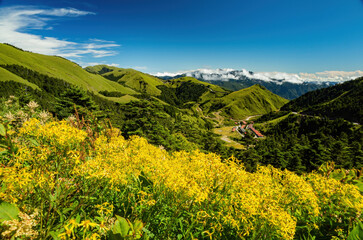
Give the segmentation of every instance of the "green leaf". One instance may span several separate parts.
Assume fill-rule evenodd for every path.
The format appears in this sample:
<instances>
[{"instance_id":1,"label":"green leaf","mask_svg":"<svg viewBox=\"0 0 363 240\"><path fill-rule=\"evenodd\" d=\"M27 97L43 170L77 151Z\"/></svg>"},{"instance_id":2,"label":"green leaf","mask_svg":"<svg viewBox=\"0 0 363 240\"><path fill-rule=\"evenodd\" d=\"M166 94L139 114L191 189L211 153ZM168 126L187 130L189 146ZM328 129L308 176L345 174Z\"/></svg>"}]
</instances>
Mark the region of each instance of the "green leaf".
<instances>
[{"instance_id":1,"label":"green leaf","mask_svg":"<svg viewBox=\"0 0 363 240\"><path fill-rule=\"evenodd\" d=\"M112 231L113 234L120 234L122 238L123 237L126 237L128 235L130 228L129 224L126 219L121 217L117 215L116 216L117 219L113 228Z\"/></svg>"},{"instance_id":2,"label":"green leaf","mask_svg":"<svg viewBox=\"0 0 363 240\"><path fill-rule=\"evenodd\" d=\"M142 230L144 225L140 220L136 220L133 225L134 231L134 235L136 239L140 239L142 236L142 232L143 234Z\"/></svg>"},{"instance_id":3,"label":"green leaf","mask_svg":"<svg viewBox=\"0 0 363 240\"><path fill-rule=\"evenodd\" d=\"M140 231L141 231L144 225L140 220L136 220L133 225L134 226L134 230L135 232Z\"/></svg>"},{"instance_id":4,"label":"green leaf","mask_svg":"<svg viewBox=\"0 0 363 240\"><path fill-rule=\"evenodd\" d=\"M2 136L6 136L6 130L4 125L0 123L0 135Z\"/></svg>"},{"instance_id":5,"label":"green leaf","mask_svg":"<svg viewBox=\"0 0 363 240\"><path fill-rule=\"evenodd\" d=\"M11 204L4 202L3 201L0 205L0 220L1 222L4 221L16 219L18 219L19 209L15 206Z\"/></svg>"},{"instance_id":6,"label":"green leaf","mask_svg":"<svg viewBox=\"0 0 363 240\"><path fill-rule=\"evenodd\" d=\"M78 213L75 220L77 221L75 222L79 224L81 219L81 217Z\"/></svg>"},{"instance_id":7,"label":"green leaf","mask_svg":"<svg viewBox=\"0 0 363 240\"><path fill-rule=\"evenodd\" d=\"M59 240L62 238L59 237L60 233L61 232L56 232L52 231L51 233L50 231L50 234L53 238L53 240Z\"/></svg>"},{"instance_id":8,"label":"green leaf","mask_svg":"<svg viewBox=\"0 0 363 240\"><path fill-rule=\"evenodd\" d=\"M0 156L3 155L8 154L8 150L5 150L0 152Z\"/></svg>"},{"instance_id":9,"label":"green leaf","mask_svg":"<svg viewBox=\"0 0 363 240\"><path fill-rule=\"evenodd\" d=\"M357 226L355 226L349 234L347 240L358 240L363 239L363 226L362 222L358 222Z\"/></svg>"}]
</instances>

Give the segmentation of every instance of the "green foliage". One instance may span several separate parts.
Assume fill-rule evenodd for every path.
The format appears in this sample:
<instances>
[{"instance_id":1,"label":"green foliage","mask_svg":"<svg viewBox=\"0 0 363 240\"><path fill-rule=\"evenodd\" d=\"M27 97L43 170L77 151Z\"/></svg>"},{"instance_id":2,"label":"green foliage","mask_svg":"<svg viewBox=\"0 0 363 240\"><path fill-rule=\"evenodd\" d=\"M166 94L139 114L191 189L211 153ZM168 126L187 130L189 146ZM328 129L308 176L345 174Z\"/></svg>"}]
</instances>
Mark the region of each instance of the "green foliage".
<instances>
[{"instance_id":1,"label":"green foliage","mask_svg":"<svg viewBox=\"0 0 363 240\"><path fill-rule=\"evenodd\" d=\"M192 101L196 102L200 101L200 97L206 92L210 90L205 85L197 84L190 82L182 82L178 87L172 88L168 87L164 85L160 86L157 87L162 90L162 92L159 98L164 101L170 104L174 105L179 106L185 103Z\"/></svg>"},{"instance_id":2,"label":"green foliage","mask_svg":"<svg viewBox=\"0 0 363 240\"><path fill-rule=\"evenodd\" d=\"M18 219L19 210L18 207L15 206L11 204L5 202L1 202L0 205L0 222L4 221L8 221L16 219Z\"/></svg>"},{"instance_id":3,"label":"green foliage","mask_svg":"<svg viewBox=\"0 0 363 240\"><path fill-rule=\"evenodd\" d=\"M115 223L113 227L109 232L108 237L111 240L135 239L139 239L142 237L143 233L142 228L143 230L143 224L140 220L135 220L133 224L127 219L124 218L117 215L116 214L116 219Z\"/></svg>"},{"instance_id":4,"label":"green foliage","mask_svg":"<svg viewBox=\"0 0 363 240\"><path fill-rule=\"evenodd\" d=\"M126 95L124 94L119 92L113 91L114 92L104 91L100 91L99 93L107 97L121 97Z\"/></svg>"},{"instance_id":5,"label":"green foliage","mask_svg":"<svg viewBox=\"0 0 363 240\"><path fill-rule=\"evenodd\" d=\"M322 164L329 161L335 162L337 167L349 169L354 168L361 168L363 160L362 142L363 138L363 130L361 127L355 128L353 124L342 119L332 120L321 118L296 115L288 115L288 117L282 120L264 133L268 137L264 140L255 142L255 147L244 152L237 154L237 157L251 162L247 163L253 168L259 164L270 164L279 168L285 168L299 173L308 172L315 170Z\"/></svg>"},{"instance_id":6,"label":"green foliage","mask_svg":"<svg viewBox=\"0 0 363 240\"><path fill-rule=\"evenodd\" d=\"M103 113L97 113L98 107L96 104L86 92L79 88L75 87L71 87L66 90L60 94L59 98L57 98L57 102L56 104L55 111L60 118L65 118L75 113L76 110L80 117L85 116L91 112L92 112L99 117L101 117Z\"/></svg>"},{"instance_id":7,"label":"green foliage","mask_svg":"<svg viewBox=\"0 0 363 240\"><path fill-rule=\"evenodd\" d=\"M363 226L362 222L359 221L358 223L352 230L348 236L347 240L358 240L363 239Z\"/></svg>"},{"instance_id":8,"label":"green foliage","mask_svg":"<svg viewBox=\"0 0 363 240\"><path fill-rule=\"evenodd\" d=\"M4 125L0 123L0 136L5 137L6 135L6 130Z\"/></svg>"},{"instance_id":9,"label":"green foliage","mask_svg":"<svg viewBox=\"0 0 363 240\"><path fill-rule=\"evenodd\" d=\"M133 135L137 135L145 137L153 144L162 146L168 150L185 150L190 151L194 149L199 148L209 151L213 151L217 152L223 148L222 142L218 140L217 136L210 131L210 124L208 120L193 116L174 107L163 104L157 101L150 101L142 100L140 101L127 103L116 107L112 106L113 115L111 117L116 126L120 127L123 135L127 138Z\"/></svg>"}]
</instances>

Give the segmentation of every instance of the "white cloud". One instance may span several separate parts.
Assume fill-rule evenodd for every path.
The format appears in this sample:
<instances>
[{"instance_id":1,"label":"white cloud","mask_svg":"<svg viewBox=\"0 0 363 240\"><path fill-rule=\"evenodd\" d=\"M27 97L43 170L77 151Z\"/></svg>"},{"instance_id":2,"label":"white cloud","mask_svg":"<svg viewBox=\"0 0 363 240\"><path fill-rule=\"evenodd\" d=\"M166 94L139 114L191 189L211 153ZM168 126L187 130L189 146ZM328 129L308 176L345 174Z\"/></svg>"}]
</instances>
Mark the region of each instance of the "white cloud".
<instances>
[{"instance_id":1,"label":"white cloud","mask_svg":"<svg viewBox=\"0 0 363 240\"><path fill-rule=\"evenodd\" d=\"M79 43L63 39L61 39L28 33L32 29L52 30L53 26L48 26L49 22L53 21L57 18L62 17L76 17L96 14L91 12L78 10L73 8L62 8L44 9L35 7L23 6L15 6L11 7L0 8L0 42L12 44L22 49L38 53L50 55L56 55L64 57L68 57L79 58L86 55L97 58L114 55L118 54L112 48L121 46L114 42L97 39L91 39L86 43Z\"/></svg>"},{"instance_id":2,"label":"white cloud","mask_svg":"<svg viewBox=\"0 0 363 240\"><path fill-rule=\"evenodd\" d=\"M177 72L164 72L150 73L153 75L159 77L164 77L168 76L171 77L175 77L175 76L184 74L188 71L181 71Z\"/></svg>"},{"instance_id":3,"label":"white cloud","mask_svg":"<svg viewBox=\"0 0 363 240\"><path fill-rule=\"evenodd\" d=\"M282 82L288 82L298 84L309 82L321 83L328 82L342 82L354 79L363 76L363 71L358 70L349 72L343 71L328 71L313 73L296 73L274 72L255 72L257 73L250 72L244 69L240 70L230 69L196 69L198 70L183 71L179 71L174 73L166 72L159 72L153 75L161 77L169 76L173 77L177 75L185 74L185 75L201 79L208 80L222 80L227 81L230 79L238 80L240 79L242 80L246 77L252 79L262 80L264 81L275 82L278 84L282 84Z\"/></svg>"}]
</instances>

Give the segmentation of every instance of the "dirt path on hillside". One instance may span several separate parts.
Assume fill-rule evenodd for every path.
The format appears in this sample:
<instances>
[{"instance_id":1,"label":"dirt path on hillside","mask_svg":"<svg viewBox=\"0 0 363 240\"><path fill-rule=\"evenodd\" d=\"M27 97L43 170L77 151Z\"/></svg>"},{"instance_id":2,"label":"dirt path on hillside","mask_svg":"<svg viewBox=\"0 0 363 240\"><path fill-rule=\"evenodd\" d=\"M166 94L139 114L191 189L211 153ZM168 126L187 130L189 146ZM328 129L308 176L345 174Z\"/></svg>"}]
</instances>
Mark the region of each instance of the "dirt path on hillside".
<instances>
[{"instance_id":1,"label":"dirt path on hillside","mask_svg":"<svg viewBox=\"0 0 363 240\"><path fill-rule=\"evenodd\" d=\"M228 134L231 135L231 133L230 133L233 127L234 126L227 126L222 128L214 129L214 133L215 133L221 136L221 140L225 141L226 142L228 147L233 147L237 149L244 149L244 146L241 144L229 138Z\"/></svg>"},{"instance_id":2,"label":"dirt path on hillside","mask_svg":"<svg viewBox=\"0 0 363 240\"><path fill-rule=\"evenodd\" d=\"M224 135L222 135L221 139L226 142L228 143L235 142L227 137L229 136Z\"/></svg>"},{"instance_id":3,"label":"dirt path on hillside","mask_svg":"<svg viewBox=\"0 0 363 240\"><path fill-rule=\"evenodd\" d=\"M244 119L245 121L249 121L250 119L256 117L261 116L263 115L252 115L250 116L249 116Z\"/></svg>"}]
</instances>

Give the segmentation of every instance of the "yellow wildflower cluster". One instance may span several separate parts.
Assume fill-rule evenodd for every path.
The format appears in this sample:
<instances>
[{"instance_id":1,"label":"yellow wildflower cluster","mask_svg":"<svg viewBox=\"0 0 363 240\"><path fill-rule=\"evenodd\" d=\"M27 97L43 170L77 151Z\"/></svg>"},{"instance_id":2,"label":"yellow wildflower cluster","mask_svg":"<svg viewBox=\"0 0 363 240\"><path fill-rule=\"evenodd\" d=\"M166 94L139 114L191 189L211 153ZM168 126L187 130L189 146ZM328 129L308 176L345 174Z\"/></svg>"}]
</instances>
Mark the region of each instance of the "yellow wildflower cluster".
<instances>
[{"instance_id":1,"label":"yellow wildflower cluster","mask_svg":"<svg viewBox=\"0 0 363 240\"><path fill-rule=\"evenodd\" d=\"M7 202L11 203L15 203L23 198L24 195L33 188L30 183L32 183L34 176L33 172L31 171L29 167L20 167L19 164L12 167L0 168L0 178L2 182L3 189L0 193L0 199Z\"/></svg>"},{"instance_id":2,"label":"yellow wildflower cluster","mask_svg":"<svg viewBox=\"0 0 363 240\"><path fill-rule=\"evenodd\" d=\"M127 141L121 137L112 137L111 140L102 135L95 143L96 147L95 156L74 170L76 174L86 176L97 181L108 180L112 187L129 184L143 173L153 184L155 189L161 189L166 188L174 193L175 201L184 205L195 203L202 205L206 204L215 206L214 210L219 209L219 215L212 212L206 213L208 217L198 218L202 223L211 224L211 231L223 231L222 225L227 225L237 229L237 234L244 235L248 234L253 230L257 223L270 226L278 236L287 239L292 239L295 231L296 217L305 216L317 216L319 212L318 201L311 186L300 177L288 171L282 171L269 167L261 167L257 173L253 174L246 172L241 165L237 165L233 159L223 163L219 156L212 154L206 154L196 151L191 153L183 152L177 152L170 154L159 148L148 144L145 139L135 136ZM154 205L156 200L144 201L150 205ZM140 192L141 196L147 195Z\"/></svg>"},{"instance_id":3,"label":"yellow wildflower cluster","mask_svg":"<svg viewBox=\"0 0 363 240\"><path fill-rule=\"evenodd\" d=\"M83 239L87 239L92 240L101 239L101 236L105 236L107 232L113 224L115 220L111 216L113 212L114 206L106 202L95 206L100 217L98 222L88 219L78 222L74 219L70 219L64 226L64 232L58 235L62 239L77 239L77 232L81 232L83 236Z\"/></svg>"},{"instance_id":4,"label":"yellow wildflower cluster","mask_svg":"<svg viewBox=\"0 0 363 240\"><path fill-rule=\"evenodd\" d=\"M176 212L187 212L189 219L184 221L195 226L190 232L201 230L202 237L225 238L228 234L238 239L253 235L257 239L262 239L266 236L277 239L293 239L298 224L306 226L313 226L317 228L326 208L334 205L336 211L357 219L363 207L363 199L356 187L315 173L299 176L287 170L283 171L269 166L260 168L254 173L245 172L243 165L233 158L224 161L217 155L203 153L199 151L169 153L159 147L151 145L143 138L134 136L127 140L122 137L117 129L106 130L92 143L94 148L85 153L82 144L88 136L86 132L71 126L65 121L55 121L43 124L35 119L30 119L20 130L19 137L24 140L19 145L19 149L5 167L0 168L1 189L0 198L9 202L18 203L35 191L42 193L43 189L48 189L51 199L57 197L64 199L75 196L77 200L93 202L99 201L86 195L101 189L99 204L93 205L102 221L97 221L84 217L82 221L76 221L71 217L64 223L61 237L65 239L77 236L77 232L83 234L84 239L99 239L110 227L110 219L116 205L110 202L105 202L100 198L127 201L118 203L119 212L122 207L141 218L146 211L158 212L158 208L167 205ZM132 205L128 210L125 205ZM335 204L338 198L340 204Z\"/></svg>"},{"instance_id":5,"label":"yellow wildflower cluster","mask_svg":"<svg viewBox=\"0 0 363 240\"><path fill-rule=\"evenodd\" d=\"M87 133L84 131L78 129L71 126L65 121L55 121L49 122L43 125L39 120L34 118L24 123L23 127L19 130L21 135L33 136L37 139L42 139L46 141L55 146L72 146L80 143L86 139Z\"/></svg>"},{"instance_id":6,"label":"yellow wildflower cluster","mask_svg":"<svg viewBox=\"0 0 363 240\"><path fill-rule=\"evenodd\" d=\"M319 199L319 203L322 208L322 210L326 211L328 210L335 213L331 221L343 221L336 213L340 213L344 216L352 216L356 215L356 219L360 219L363 207L363 203L362 196L356 186L348 184L343 184L335 179L322 176L319 174L310 174L307 176L307 180L311 185L314 189L314 191Z\"/></svg>"},{"instance_id":7,"label":"yellow wildflower cluster","mask_svg":"<svg viewBox=\"0 0 363 240\"><path fill-rule=\"evenodd\" d=\"M90 220L86 220L82 221L78 224L75 219L72 219L64 226L65 232L58 236L62 239L77 239L77 235L75 233L78 227L84 233L83 235L83 239L87 240L87 239L91 240L101 239L101 236L97 233L87 233L89 229L90 230L101 227L98 223L93 222Z\"/></svg>"}]
</instances>

